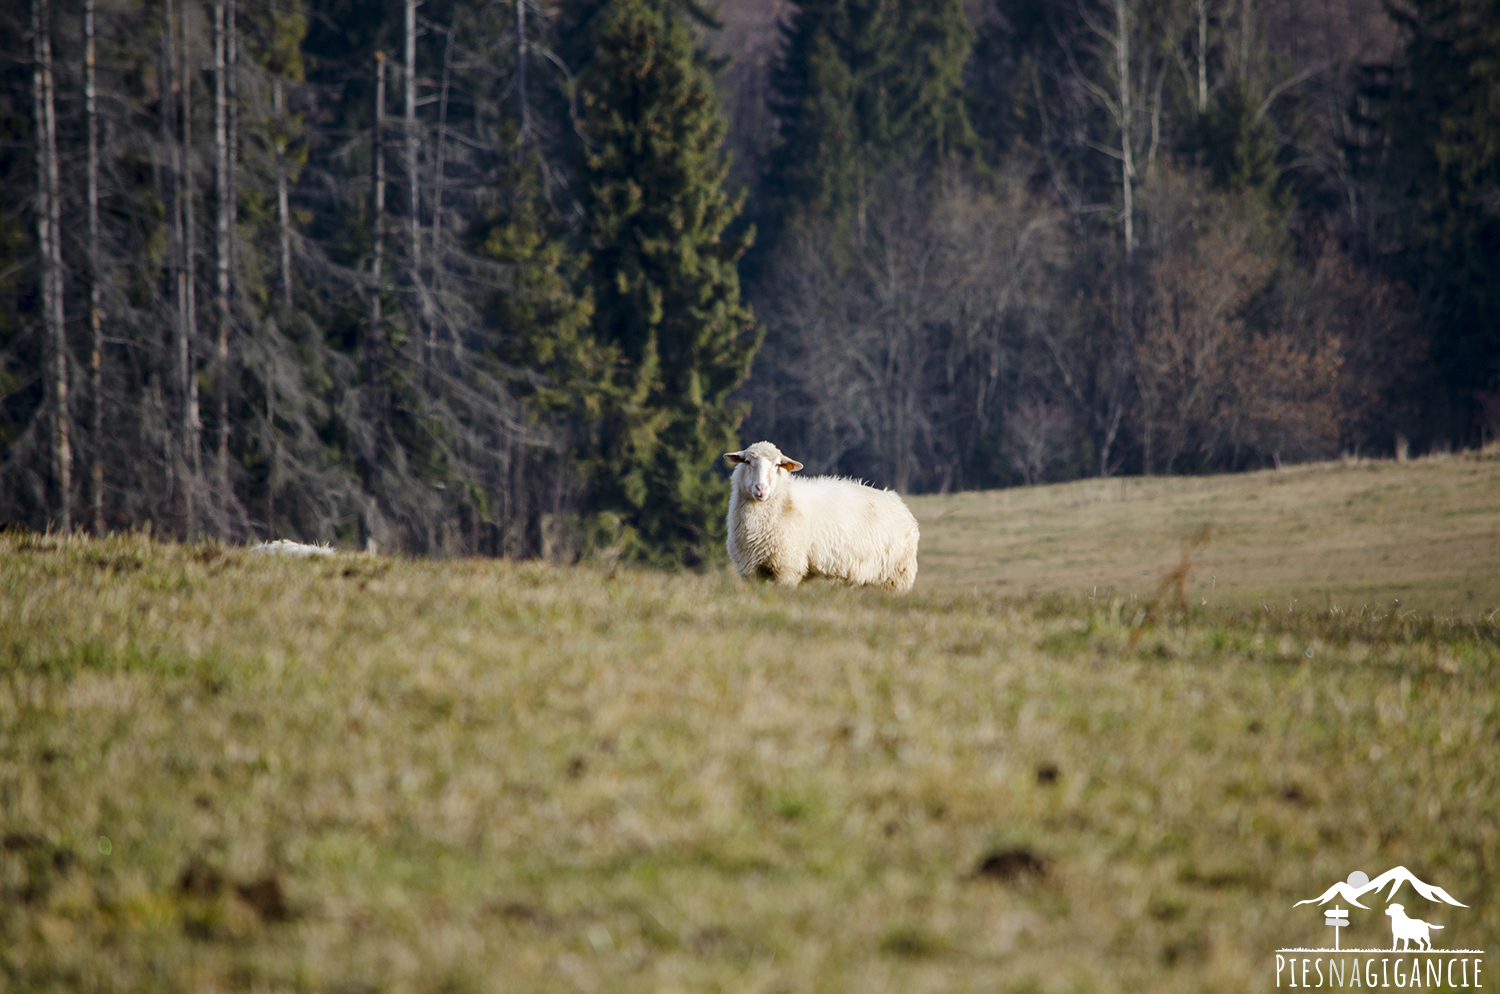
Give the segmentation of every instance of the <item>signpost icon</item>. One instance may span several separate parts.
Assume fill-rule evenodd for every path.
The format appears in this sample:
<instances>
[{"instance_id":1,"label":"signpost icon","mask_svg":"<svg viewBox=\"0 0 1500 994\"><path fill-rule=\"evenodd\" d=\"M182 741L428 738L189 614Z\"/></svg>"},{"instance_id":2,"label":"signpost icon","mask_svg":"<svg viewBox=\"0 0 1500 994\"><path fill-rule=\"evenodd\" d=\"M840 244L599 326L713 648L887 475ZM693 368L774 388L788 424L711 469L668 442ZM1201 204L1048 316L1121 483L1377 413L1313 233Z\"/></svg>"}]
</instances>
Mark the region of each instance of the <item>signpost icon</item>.
<instances>
[{"instance_id":1,"label":"signpost icon","mask_svg":"<svg viewBox=\"0 0 1500 994\"><path fill-rule=\"evenodd\" d=\"M1337 907L1325 912L1325 924L1335 928L1335 950L1339 950L1339 929L1348 925L1348 910Z\"/></svg>"}]
</instances>

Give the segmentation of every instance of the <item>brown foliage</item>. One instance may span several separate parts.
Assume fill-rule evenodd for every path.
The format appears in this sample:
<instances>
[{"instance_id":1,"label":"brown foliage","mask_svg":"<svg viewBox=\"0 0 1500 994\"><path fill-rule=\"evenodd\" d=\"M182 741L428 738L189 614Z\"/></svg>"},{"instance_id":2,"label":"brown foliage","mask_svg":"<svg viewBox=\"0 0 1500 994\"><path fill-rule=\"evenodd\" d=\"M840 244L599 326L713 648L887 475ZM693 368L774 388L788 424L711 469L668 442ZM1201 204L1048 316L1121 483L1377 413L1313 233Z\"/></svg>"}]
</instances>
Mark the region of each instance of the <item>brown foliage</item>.
<instances>
[{"instance_id":1,"label":"brown foliage","mask_svg":"<svg viewBox=\"0 0 1500 994\"><path fill-rule=\"evenodd\" d=\"M1346 448L1386 448L1397 434L1411 434L1420 417L1416 395L1421 383L1431 381L1433 375L1412 292L1406 287L1386 281L1357 266L1346 254L1326 244L1312 272L1301 320L1313 335L1340 341L1344 360L1337 377L1340 440Z\"/></svg>"},{"instance_id":2,"label":"brown foliage","mask_svg":"<svg viewBox=\"0 0 1500 994\"><path fill-rule=\"evenodd\" d=\"M1344 342L1331 328L1282 320L1260 330L1247 325L1246 316L1256 298L1266 291L1275 270L1275 257L1255 246L1247 233L1231 227L1210 229L1187 244L1167 250L1148 271L1150 286L1135 357L1138 393L1137 427L1142 439L1144 468L1149 472L1233 466L1255 456L1279 460L1282 453L1315 454L1331 449L1337 440L1341 408L1338 381Z\"/></svg>"}]
</instances>

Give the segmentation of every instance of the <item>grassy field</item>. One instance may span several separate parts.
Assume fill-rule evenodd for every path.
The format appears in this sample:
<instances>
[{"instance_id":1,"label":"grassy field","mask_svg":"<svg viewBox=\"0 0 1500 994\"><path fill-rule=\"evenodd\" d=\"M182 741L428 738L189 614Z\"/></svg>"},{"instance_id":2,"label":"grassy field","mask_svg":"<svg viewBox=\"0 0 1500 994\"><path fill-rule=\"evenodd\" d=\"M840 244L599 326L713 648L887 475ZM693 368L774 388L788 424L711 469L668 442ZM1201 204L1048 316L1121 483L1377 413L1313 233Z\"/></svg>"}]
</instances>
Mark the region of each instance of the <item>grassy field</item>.
<instances>
[{"instance_id":1,"label":"grassy field","mask_svg":"<svg viewBox=\"0 0 1500 994\"><path fill-rule=\"evenodd\" d=\"M1458 460L1298 471L1225 480L1134 481L1117 507L1118 482L919 500L927 541L917 593L904 597L816 584L791 592L726 577L479 561L427 562L354 556L291 562L218 547L0 536L0 991L502 991L1260 991L1275 987L1275 949L1328 943L1319 908L1292 908L1358 868L1371 876L1401 863L1470 907L1448 908L1402 893L1412 916L1448 926L1437 945L1497 950L1500 927L1500 622L1451 597L1459 567L1493 590L1494 490L1494 462ZM1297 535L1377 533L1404 549L1408 527L1436 542L1454 520L1475 530L1450 569L1390 567L1346 582L1412 585L1397 609L1372 592L1368 606L1256 605L1245 591L1322 588L1321 565L1278 572L1255 536L1302 563ZM1231 597L1151 610L1145 598L1189 525L1221 528L1200 560L1247 564ZM1356 910L1343 945L1386 946L1388 919ZM1377 553L1332 543L1320 560L1373 563ZM1425 596L1452 608L1436 615L1405 609ZM1262 523L1297 520L1310 530L1266 533Z\"/></svg>"},{"instance_id":2,"label":"grassy field","mask_svg":"<svg viewBox=\"0 0 1500 994\"><path fill-rule=\"evenodd\" d=\"M1064 485L913 498L912 502L922 527L921 581L939 589L962 588L1017 596L1028 592L1066 590L1081 596L1152 593L1163 570L1179 563L1182 537L1203 525L1212 529L1209 544L1195 552L1188 590L1195 602L1243 607L1287 607L1391 610L1396 606L1441 614L1486 615L1500 607L1500 448L1491 448L1483 459L1473 453L1404 462L1363 460L1224 476L1082 481Z\"/></svg>"}]
</instances>

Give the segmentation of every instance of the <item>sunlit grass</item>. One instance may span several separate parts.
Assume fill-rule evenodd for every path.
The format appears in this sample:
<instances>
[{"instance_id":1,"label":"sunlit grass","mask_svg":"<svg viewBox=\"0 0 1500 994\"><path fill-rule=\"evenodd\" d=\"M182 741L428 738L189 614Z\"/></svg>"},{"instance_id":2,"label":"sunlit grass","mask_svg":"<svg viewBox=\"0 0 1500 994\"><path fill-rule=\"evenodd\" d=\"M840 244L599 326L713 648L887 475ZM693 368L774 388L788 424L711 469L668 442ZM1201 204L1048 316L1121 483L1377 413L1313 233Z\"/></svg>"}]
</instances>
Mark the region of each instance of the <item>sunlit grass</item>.
<instances>
[{"instance_id":1,"label":"sunlit grass","mask_svg":"<svg viewBox=\"0 0 1500 994\"><path fill-rule=\"evenodd\" d=\"M1434 456L1408 462L1353 460L1234 475L1090 480L1043 487L911 498L922 529L921 579L926 588L964 588L1010 595L1063 590L1079 596L1146 596L1153 592L1161 571L1177 563L1182 537L1205 525L1213 531L1210 545L1197 551L1188 588L1194 603L1266 609L1369 611L1414 610L1445 615L1488 616L1500 609L1500 445L1481 453Z\"/></svg>"},{"instance_id":2,"label":"sunlit grass","mask_svg":"<svg viewBox=\"0 0 1500 994\"><path fill-rule=\"evenodd\" d=\"M1424 910L1457 944L1494 949L1500 936L1500 763L1500 623L1476 615L1207 605L1148 613L1141 597L1063 594L1011 599L944 579L938 556L913 597L813 584L792 592L730 578L491 562L419 562L351 556L290 562L216 547L0 536L0 990L615 991L709 990L814 991L1250 991L1269 987L1275 948L1326 942L1319 912L1291 906L1351 872L1404 864L1471 907ZM1384 944L1389 930L1372 916L1345 931L1344 944Z\"/></svg>"}]
</instances>

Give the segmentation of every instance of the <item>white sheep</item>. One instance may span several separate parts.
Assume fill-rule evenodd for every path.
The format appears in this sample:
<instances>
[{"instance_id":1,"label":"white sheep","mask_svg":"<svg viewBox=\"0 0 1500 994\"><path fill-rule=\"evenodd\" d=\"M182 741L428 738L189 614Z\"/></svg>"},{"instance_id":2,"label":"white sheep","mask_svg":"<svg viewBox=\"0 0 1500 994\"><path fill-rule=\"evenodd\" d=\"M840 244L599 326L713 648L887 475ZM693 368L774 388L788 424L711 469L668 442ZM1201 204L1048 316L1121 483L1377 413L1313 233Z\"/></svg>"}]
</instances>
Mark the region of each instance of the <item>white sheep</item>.
<instances>
[{"instance_id":1,"label":"white sheep","mask_svg":"<svg viewBox=\"0 0 1500 994\"><path fill-rule=\"evenodd\" d=\"M779 584L796 587L806 576L828 577L854 584L881 586L903 592L912 589L917 573L918 523L898 494L838 477L792 478L804 465L787 457L770 442L762 441L724 457L734 465L728 516L728 553L742 577L773 579Z\"/></svg>"},{"instance_id":2,"label":"white sheep","mask_svg":"<svg viewBox=\"0 0 1500 994\"><path fill-rule=\"evenodd\" d=\"M292 556L302 558L318 556L335 556L337 551L328 545L311 545L286 539L262 542L249 546L249 551L270 555Z\"/></svg>"}]
</instances>

